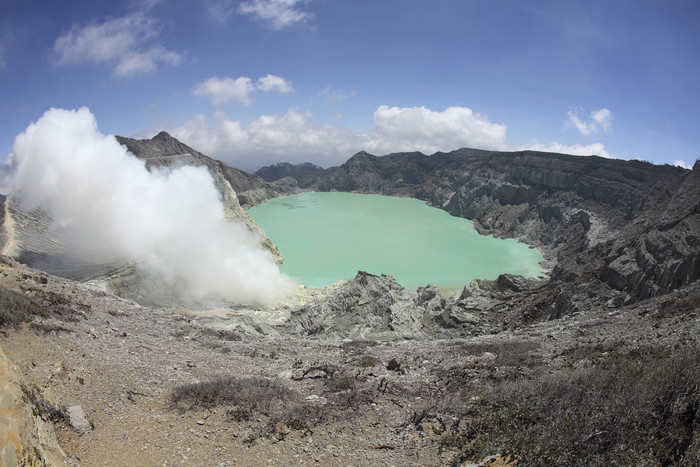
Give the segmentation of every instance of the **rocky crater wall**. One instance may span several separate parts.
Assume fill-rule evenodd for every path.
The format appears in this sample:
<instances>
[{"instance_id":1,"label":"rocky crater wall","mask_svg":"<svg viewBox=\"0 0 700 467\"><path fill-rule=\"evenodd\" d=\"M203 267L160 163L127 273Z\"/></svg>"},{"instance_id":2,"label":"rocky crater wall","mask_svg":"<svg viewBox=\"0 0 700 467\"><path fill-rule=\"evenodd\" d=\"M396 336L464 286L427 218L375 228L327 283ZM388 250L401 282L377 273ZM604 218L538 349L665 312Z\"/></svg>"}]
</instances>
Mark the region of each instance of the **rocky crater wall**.
<instances>
[{"instance_id":1,"label":"rocky crater wall","mask_svg":"<svg viewBox=\"0 0 700 467\"><path fill-rule=\"evenodd\" d=\"M698 164L693 172L670 166L659 166L639 161L627 161L536 152L497 152L468 149L461 150L428 156L418 153L400 153L379 157L363 152L357 154L344 164L321 173L313 186L320 191L333 190L415 197L455 215L473 220L480 233L517 239L539 247L553 268L549 287L560 291L550 310L550 318L580 309L582 289L603 288L600 300L637 300L668 292L698 279L698 211Z\"/></svg>"}]
</instances>

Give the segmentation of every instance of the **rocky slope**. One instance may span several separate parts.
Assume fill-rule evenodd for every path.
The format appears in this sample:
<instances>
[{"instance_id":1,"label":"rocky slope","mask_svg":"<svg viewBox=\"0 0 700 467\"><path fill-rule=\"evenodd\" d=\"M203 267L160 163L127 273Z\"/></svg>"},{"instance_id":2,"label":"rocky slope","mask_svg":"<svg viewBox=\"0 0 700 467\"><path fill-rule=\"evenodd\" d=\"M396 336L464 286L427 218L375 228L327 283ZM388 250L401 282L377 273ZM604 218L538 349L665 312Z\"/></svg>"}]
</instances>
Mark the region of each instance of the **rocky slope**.
<instances>
[{"instance_id":1,"label":"rocky slope","mask_svg":"<svg viewBox=\"0 0 700 467\"><path fill-rule=\"evenodd\" d=\"M499 153L466 149L447 154L355 155L345 165L323 171L308 188L412 196L472 220L485 233L518 238L541 248L551 265L551 277L543 281L502 274L496 281L474 280L458 296L444 297L435 286L406 291L393 278L362 273L323 289L301 289L269 309L242 305L158 308L134 301L133 271L117 264L65 265L54 254L61 245L48 228L50 220L41 212L21 213L4 200L2 241L15 260L0 255L0 431L10 434L0 447L5 465L212 465L213 459L220 465L444 465L478 461L498 453L533 456L537 462L553 465L680 465L700 462L700 396L694 375L700 374L700 280L700 162L691 171L642 163L537 153ZM241 214L241 206L300 189L299 181L286 177L273 184L224 166L163 133L150 140L119 140L152 168L186 163L209 167L232 219ZM10 290L29 298L43 311L28 324L2 327ZM670 381L648 411L628 389L644 377L651 391ZM549 389L559 406L547 403L532 415L518 394ZM23 261L72 271L79 282L28 267ZM600 399L586 400L577 388L594 386L602 384ZM111 289L88 278L110 268ZM524 430L507 436L496 429L517 424ZM594 414L592 425L584 424L585 414ZM656 426L660 413L668 423ZM630 413L633 423L621 426Z\"/></svg>"},{"instance_id":2,"label":"rocky slope","mask_svg":"<svg viewBox=\"0 0 700 467\"><path fill-rule=\"evenodd\" d=\"M245 208L255 205L262 201L279 196L285 192L267 182L260 177L234 168L220 161L211 158L182 143L165 132L162 132L150 139L138 140L119 136L115 138L135 156L146 161L147 168L170 166L178 164L186 164L198 166L205 166L214 177L219 190L223 192L225 188L223 181L227 182L234 193L227 195L226 201L232 197L236 198L239 205Z\"/></svg>"},{"instance_id":3,"label":"rocky slope","mask_svg":"<svg viewBox=\"0 0 700 467\"><path fill-rule=\"evenodd\" d=\"M216 187L221 195L227 221L242 220L250 230L258 232L264 237L264 233L245 210L244 206L282 195L279 191L259 177L231 167L220 161L210 158L182 143L165 132L161 132L151 139L139 140L117 136L119 143L126 147L128 151L146 162L147 169L170 167L181 165L203 166L207 168L214 180ZM281 260L277 247L265 236L265 245Z\"/></svg>"},{"instance_id":4,"label":"rocky slope","mask_svg":"<svg viewBox=\"0 0 700 467\"><path fill-rule=\"evenodd\" d=\"M472 424L474 410L484 411L482 402L493 385L518 394L519 384L566 375L580 377L607 365L607 358L652 351L662 359L679 349L698 349L700 326L697 308L700 292L696 283L638 304L598 309L514 329L468 337L432 335L421 326L425 339L368 340L379 333L356 319L370 314L370 325L387 321L398 331L415 332L414 322L396 322L386 311L414 301L422 310L417 319L434 320L447 305L431 288L407 295L390 279L361 274L343 288L334 286L330 295L303 296L275 321L262 310L228 309L193 310L145 307L82 283L49 275L2 257L0 264L0 287L21 293L42 305L48 313L21 327L0 329L0 345L15 368L15 376L0 373L0 398L8 391L13 395L0 426L19 427L24 435L8 438L2 447L18 465L213 465L358 465L454 465L455 458L477 462L503 448L477 431L462 439L459 431ZM328 327L326 331L350 336L341 340L317 339L314 331L331 323L334 312L347 323ZM484 282L482 292L510 296L519 286L513 278L496 287ZM483 444L486 448L462 458L453 441L464 439ZM622 380L609 398L622 401L631 396ZM693 442L683 449L696 459L700 456L700 437ZM172 397L188 388L190 396L176 403ZM229 385L241 388L234 394L216 394ZM69 408L85 415L79 423L71 419ZM268 336L259 335L261 319L267 319ZM543 413L549 424L555 422L559 412ZM579 441L586 448L591 441L587 430ZM567 397L567 410L577 410L573 397ZM640 452L645 464L655 464L648 453ZM604 425L607 434L617 432L616 425ZM604 417L597 406L583 408ZM474 295L467 293L461 300L469 302ZM394 302L384 291L398 294ZM630 453L628 444L617 453ZM555 449L551 443L541 449Z\"/></svg>"},{"instance_id":5,"label":"rocky slope","mask_svg":"<svg viewBox=\"0 0 700 467\"><path fill-rule=\"evenodd\" d=\"M525 151L509 153L463 149L457 151L426 156L419 153L402 153L378 157L362 152L355 155L344 164L324 171L313 185L317 190L331 190L415 197L458 216L473 220L482 233L517 239L539 247L553 268L549 290L556 290L547 313L552 317L613 300L636 300L666 292L699 279L698 262L699 229L698 164L693 172L670 166L656 166L648 163ZM592 301L585 296L594 293L598 300Z\"/></svg>"}]
</instances>

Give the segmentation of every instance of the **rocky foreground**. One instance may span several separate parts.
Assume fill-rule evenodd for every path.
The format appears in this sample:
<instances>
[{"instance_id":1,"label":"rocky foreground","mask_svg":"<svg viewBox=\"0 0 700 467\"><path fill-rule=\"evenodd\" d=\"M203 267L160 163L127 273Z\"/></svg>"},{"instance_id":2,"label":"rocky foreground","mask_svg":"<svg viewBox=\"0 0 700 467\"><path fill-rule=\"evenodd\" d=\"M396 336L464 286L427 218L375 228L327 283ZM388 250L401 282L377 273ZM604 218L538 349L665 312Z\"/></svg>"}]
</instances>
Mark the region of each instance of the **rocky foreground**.
<instances>
[{"instance_id":1,"label":"rocky foreground","mask_svg":"<svg viewBox=\"0 0 700 467\"><path fill-rule=\"evenodd\" d=\"M632 305L580 313L515 329L482 336L391 341L355 340L331 341L280 335L274 336L212 328L211 320L224 321L236 311L218 309L195 313L186 309L150 308L6 260L0 267L0 286L31 297L45 306L49 313L17 328L5 329L0 341L18 376L10 409L22 414L22 418L2 418L21 425L18 458L39 465L213 465L447 465L455 460L474 461L505 452L510 446L488 446L464 458L464 446L454 441L468 426L471 407L506 386L517 390L518 382L591 373L619 358L638 364L634 352L645 357L644 365L666 365L674 352L695 350L693 365L683 368L690 378L698 378L699 294L697 284ZM700 451L697 422L697 405L682 399L681 410L696 410L684 454L697 461ZM671 456L671 448L682 436L661 453L662 460L645 452L629 459L652 465ZM605 417L605 400L595 400L586 409ZM67 408L79 406L88 423L73 420ZM584 440L601 430L585 427ZM672 381L682 393L688 389L679 381ZM617 427L612 423L603 427L613 432ZM574 446L558 446L563 452Z\"/></svg>"},{"instance_id":2,"label":"rocky foreground","mask_svg":"<svg viewBox=\"0 0 700 467\"><path fill-rule=\"evenodd\" d=\"M437 155L403 154L376 157L361 152L339 167L268 182L212 160L163 133L150 140L119 140L152 167L184 162L207 166L215 178L230 218L246 219L241 207L298 190L342 190L418 197L453 214L473 219L482 232L521 239L542 249L552 272L544 281L503 275L495 281L474 281L455 297L443 297L435 286L407 292L390 277L359 272L354 279L322 289L301 289L274 307L264 309L223 303L190 305L147 294L132 265L101 264L43 271L23 263L40 266L58 250L40 213L18 213L9 200L4 202L3 256L0 265L0 344L6 356L0 359L0 432L2 461L7 465L428 465L517 462L522 465L695 465L700 462L700 314L700 164L692 171L650 164L537 153L499 153L469 150Z\"/></svg>"}]
</instances>

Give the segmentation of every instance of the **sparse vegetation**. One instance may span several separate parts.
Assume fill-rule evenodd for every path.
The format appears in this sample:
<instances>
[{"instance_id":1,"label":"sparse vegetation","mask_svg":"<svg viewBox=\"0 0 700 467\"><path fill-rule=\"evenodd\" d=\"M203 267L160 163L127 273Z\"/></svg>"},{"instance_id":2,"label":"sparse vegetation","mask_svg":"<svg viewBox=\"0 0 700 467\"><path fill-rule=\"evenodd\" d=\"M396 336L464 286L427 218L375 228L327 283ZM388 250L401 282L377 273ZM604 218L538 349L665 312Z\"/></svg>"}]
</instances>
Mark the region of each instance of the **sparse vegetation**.
<instances>
[{"instance_id":1,"label":"sparse vegetation","mask_svg":"<svg viewBox=\"0 0 700 467\"><path fill-rule=\"evenodd\" d=\"M497 383L459 403L443 404L446 409L442 414L432 413L436 417L452 417L454 421L442 439L442 449L457 449L456 462L478 459L498 452L512 455L522 465L698 465L700 461L700 348L677 348L672 355L669 348L649 347L635 350L615 352L588 367L567 369L534 379L521 379Z\"/></svg>"},{"instance_id":2,"label":"sparse vegetation","mask_svg":"<svg viewBox=\"0 0 700 467\"><path fill-rule=\"evenodd\" d=\"M363 355L356 360L356 366L363 368L370 368L379 365L380 361L375 357L371 355Z\"/></svg>"},{"instance_id":3,"label":"sparse vegetation","mask_svg":"<svg viewBox=\"0 0 700 467\"><path fill-rule=\"evenodd\" d=\"M172 393L171 400L174 406L186 409L209 408L225 405L237 407L239 410L246 411L250 414L257 413L268 414L272 405L291 398L292 392L281 384L273 380L255 377L220 376L209 381L182 385L175 388ZM244 419L240 412L237 416Z\"/></svg>"},{"instance_id":4,"label":"sparse vegetation","mask_svg":"<svg viewBox=\"0 0 700 467\"><path fill-rule=\"evenodd\" d=\"M22 384L21 387L25 399L30 405L33 415L41 418L45 421L50 421L56 423L61 422L65 422L66 418L65 413L46 399L39 388L33 385L29 386Z\"/></svg>"},{"instance_id":5,"label":"sparse vegetation","mask_svg":"<svg viewBox=\"0 0 700 467\"><path fill-rule=\"evenodd\" d=\"M23 296L4 287L0 286L0 327L11 326L16 326L23 322L28 322L36 315L44 317L48 316L47 310L34 301Z\"/></svg>"},{"instance_id":6,"label":"sparse vegetation","mask_svg":"<svg viewBox=\"0 0 700 467\"><path fill-rule=\"evenodd\" d=\"M58 334L62 332L72 332L73 329L62 325L57 323L46 323L34 322L30 324L32 328L45 334Z\"/></svg>"}]
</instances>

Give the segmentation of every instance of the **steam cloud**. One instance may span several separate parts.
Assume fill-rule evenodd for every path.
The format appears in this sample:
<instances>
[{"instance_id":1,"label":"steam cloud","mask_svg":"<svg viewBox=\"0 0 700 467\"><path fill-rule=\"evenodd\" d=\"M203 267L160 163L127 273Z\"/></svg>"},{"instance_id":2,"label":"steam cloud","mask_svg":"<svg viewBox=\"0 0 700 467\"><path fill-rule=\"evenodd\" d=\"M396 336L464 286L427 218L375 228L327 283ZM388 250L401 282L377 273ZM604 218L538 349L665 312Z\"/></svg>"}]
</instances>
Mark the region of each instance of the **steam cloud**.
<instances>
[{"instance_id":1,"label":"steam cloud","mask_svg":"<svg viewBox=\"0 0 700 467\"><path fill-rule=\"evenodd\" d=\"M55 229L61 234L69 251L78 259L111 256L131 260L168 286L178 288L188 299L219 298L241 303L271 304L289 291L293 282L280 272L271 254L261 246L261 239L240 223L225 222L221 198L207 169L203 167L182 166L177 168L147 171L143 161L130 154L114 137L101 134L90 110L84 107L76 110L51 109L16 138L9 160L10 170L3 183L14 188L13 195L25 211L41 207L53 216Z\"/></svg>"}]
</instances>

